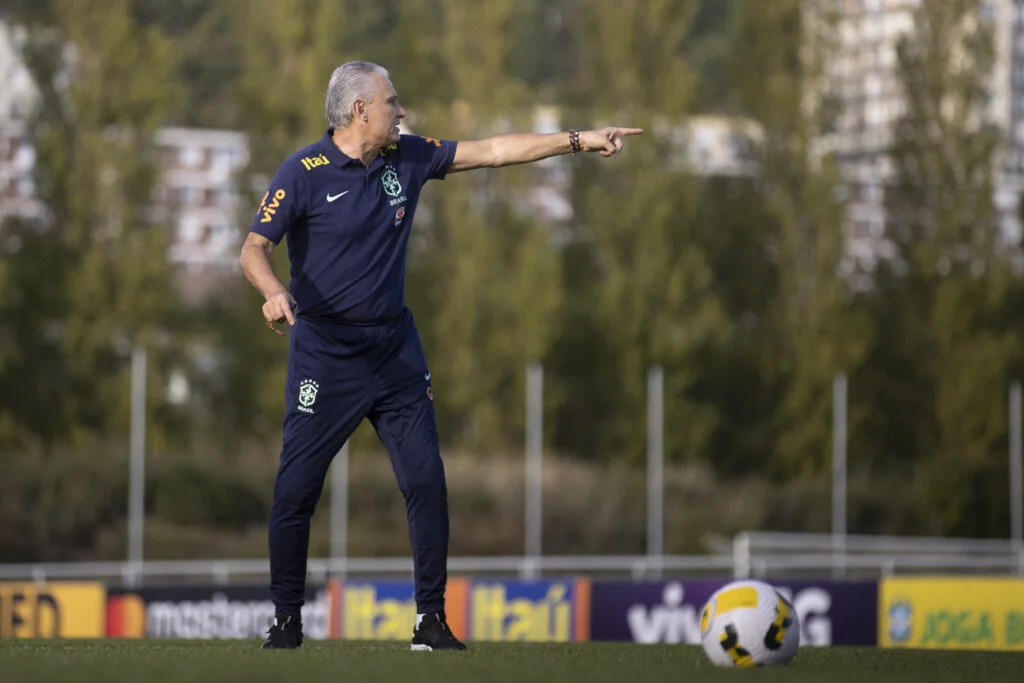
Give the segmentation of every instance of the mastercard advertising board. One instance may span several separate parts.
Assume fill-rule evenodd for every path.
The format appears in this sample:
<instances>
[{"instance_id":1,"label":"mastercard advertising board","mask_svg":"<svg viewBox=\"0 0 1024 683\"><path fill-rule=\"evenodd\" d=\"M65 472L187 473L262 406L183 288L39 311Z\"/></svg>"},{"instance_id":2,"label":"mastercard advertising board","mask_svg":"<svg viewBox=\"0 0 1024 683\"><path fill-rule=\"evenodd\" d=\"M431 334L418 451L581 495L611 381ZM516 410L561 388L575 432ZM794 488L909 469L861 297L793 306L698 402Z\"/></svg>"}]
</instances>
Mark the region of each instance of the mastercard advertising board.
<instances>
[{"instance_id":1,"label":"mastercard advertising board","mask_svg":"<svg viewBox=\"0 0 1024 683\"><path fill-rule=\"evenodd\" d=\"M128 591L112 591L106 606L106 632L109 637L135 638L243 639L264 637L274 618L274 606L265 585L255 586L182 586L150 587ZM305 637L316 640L328 638L334 599L331 586L313 586L308 588L303 613Z\"/></svg>"}]
</instances>

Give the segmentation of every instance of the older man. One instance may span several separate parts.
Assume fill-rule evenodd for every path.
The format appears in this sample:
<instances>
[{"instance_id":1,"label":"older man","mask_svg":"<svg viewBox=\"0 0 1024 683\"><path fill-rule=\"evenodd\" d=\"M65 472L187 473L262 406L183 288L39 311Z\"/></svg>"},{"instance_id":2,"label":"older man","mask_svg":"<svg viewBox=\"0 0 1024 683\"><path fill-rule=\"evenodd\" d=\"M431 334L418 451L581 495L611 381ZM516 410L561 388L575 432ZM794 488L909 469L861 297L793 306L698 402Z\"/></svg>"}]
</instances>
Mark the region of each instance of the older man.
<instances>
[{"instance_id":1,"label":"older man","mask_svg":"<svg viewBox=\"0 0 1024 683\"><path fill-rule=\"evenodd\" d=\"M286 322L291 328L283 441L269 528L271 591L277 614L264 648L298 648L302 642L301 606L304 600L310 524L331 460L362 420L368 417L386 448L406 504L413 558L417 612L412 639L413 650L462 650L466 648L450 631L444 613L449 527L445 473L441 458L430 387L431 376L411 314L403 302L407 245L421 189L429 179L443 179L447 173L530 162L561 154L596 151L609 158L621 152L624 136L642 133L640 129L618 128L550 134L513 134L472 141L439 140L399 134L399 122L406 114L384 67L367 62L348 62L334 71L327 90L326 113L329 127L322 139L290 156L279 168L259 208L239 257L246 276L264 297L263 314L268 326ZM286 235L291 268L290 292L274 274L268 255Z\"/></svg>"}]
</instances>

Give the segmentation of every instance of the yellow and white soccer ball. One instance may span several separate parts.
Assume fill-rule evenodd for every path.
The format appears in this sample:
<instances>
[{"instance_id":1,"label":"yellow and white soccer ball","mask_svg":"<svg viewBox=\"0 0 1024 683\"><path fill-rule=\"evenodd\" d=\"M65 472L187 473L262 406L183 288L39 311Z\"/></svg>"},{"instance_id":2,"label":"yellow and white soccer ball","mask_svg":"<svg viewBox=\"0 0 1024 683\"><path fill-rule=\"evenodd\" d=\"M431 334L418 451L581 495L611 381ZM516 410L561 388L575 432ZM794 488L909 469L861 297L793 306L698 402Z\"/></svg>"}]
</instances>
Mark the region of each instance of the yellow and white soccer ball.
<instances>
[{"instance_id":1,"label":"yellow and white soccer ball","mask_svg":"<svg viewBox=\"0 0 1024 683\"><path fill-rule=\"evenodd\" d=\"M760 581L746 580L729 583L712 595L701 612L700 623L702 646L709 659L717 666L732 667L777 666L787 664L795 655L799 646L799 621L792 604L772 586Z\"/></svg>"}]
</instances>

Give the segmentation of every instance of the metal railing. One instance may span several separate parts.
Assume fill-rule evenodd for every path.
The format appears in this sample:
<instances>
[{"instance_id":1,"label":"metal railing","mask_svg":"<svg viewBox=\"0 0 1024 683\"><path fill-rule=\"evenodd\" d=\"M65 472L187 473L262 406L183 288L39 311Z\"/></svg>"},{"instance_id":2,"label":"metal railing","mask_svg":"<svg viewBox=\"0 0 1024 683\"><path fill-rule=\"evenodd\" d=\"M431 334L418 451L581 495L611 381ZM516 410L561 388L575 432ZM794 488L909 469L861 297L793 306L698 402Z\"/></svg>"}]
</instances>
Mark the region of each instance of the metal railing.
<instances>
[{"instance_id":1,"label":"metal railing","mask_svg":"<svg viewBox=\"0 0 1024 683\"><path fill-rule=\"evenodd\" d=\"M901 571L960 572L989 571L1024 575L1024 545L1018 541L995 539L818 534L769 532L743 532L733 538L734 575L738 577L763 576L774 570L805 569L817 563L821 569L829 569L834 577L843 578L850 569L877 569L884 577Z\"/></svg>"},{"instance_id":2,"label":"metal railing","mask_svg":"<svg viewBox=\"0 0 1024 683\"><path fill-rule=\"evenodd\" d=\"M547 576L581 574L597 577L638 580L664 577L731 576L735 578L874 578L900 573L991 573L1024 575L1024 547L1013 541L918 537L854 536L837 537L829 534L746 532L734 536L731 552L700 555L598 555L449 557L448 569L451 574L487 575L535 579ZM253 581L266 579L270 565L266 559L200 560L0 564L0 580L34 581L86 579L116 581L130 587L153 581L211 579L222 586L238 580ZM330 577L412 577L412 563L410 558L336 558L310 558L307 569L312 580L321 582Z\"/></svg>"},{"instance_id":3,"label":"metal railing","mask_svg":"<svg viewBox=\"0 0 1024 683\"><path fill-rule=\"evenodd\" d=\"M511 556L449 557L448 572L454 574L493 575L515 576L525 579L534 579L549 575L606 574L637 580L661 576L665 572L676 574L731 574L734 568L732 554L718 555L668 556ZM130 587L151 579L209 577L219 584L225 585L238 578L259 578L268 576L269 564L266 559L240 559L236 560L191 560L128 562L101 562L30 564L0 564L0 580L36 581L77 579L118 580ZM329 577L388 576L412 576L412 561L408 558L310 558L306 570L313 581L322 581Z\"/></svg>"}]
</instances>

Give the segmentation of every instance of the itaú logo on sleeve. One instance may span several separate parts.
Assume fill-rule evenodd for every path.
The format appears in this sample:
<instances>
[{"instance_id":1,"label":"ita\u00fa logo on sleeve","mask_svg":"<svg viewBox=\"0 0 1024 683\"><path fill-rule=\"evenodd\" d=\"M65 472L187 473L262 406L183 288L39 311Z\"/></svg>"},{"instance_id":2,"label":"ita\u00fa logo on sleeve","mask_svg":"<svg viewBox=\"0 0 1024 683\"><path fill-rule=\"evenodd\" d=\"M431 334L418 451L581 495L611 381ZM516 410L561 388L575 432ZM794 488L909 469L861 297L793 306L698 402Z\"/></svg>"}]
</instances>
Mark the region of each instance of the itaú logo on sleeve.
<instances>
[{"instance_id":1,"label":"ita\u00fa logo on sleeve","mask_svg":"<svg viewBox=\"0 0 1024 683\"><path fill-rule=\"evenodd\" d=\"M305 157L300 160L306 171L309 171L317 167L329 165L329 161L323 153L314 157Z\"/></svg>"}]
</instances>

